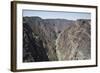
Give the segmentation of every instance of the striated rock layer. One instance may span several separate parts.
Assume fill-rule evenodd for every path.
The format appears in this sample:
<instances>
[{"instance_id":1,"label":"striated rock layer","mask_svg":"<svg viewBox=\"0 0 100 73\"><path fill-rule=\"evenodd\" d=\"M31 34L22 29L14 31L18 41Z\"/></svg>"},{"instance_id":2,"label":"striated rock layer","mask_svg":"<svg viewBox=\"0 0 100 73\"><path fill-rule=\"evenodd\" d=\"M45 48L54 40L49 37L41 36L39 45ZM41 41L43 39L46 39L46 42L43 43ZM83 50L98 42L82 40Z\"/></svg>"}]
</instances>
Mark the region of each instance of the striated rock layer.
<instances>
[{"instance_id":1,"label":"striated rock layer","mask_svg":"<svg viewBox=\"0 0 100 73\"><path fill-rule=\"evenodd\" d=\"M91 57L91 39L91 29L90 20L84 19L80 19L76 21L63 19L43 19L39 17L23 17L23 62L33 62L46 61L50 61L67 60L81 60L90 59Z\"/></svg>"}]
</instances>

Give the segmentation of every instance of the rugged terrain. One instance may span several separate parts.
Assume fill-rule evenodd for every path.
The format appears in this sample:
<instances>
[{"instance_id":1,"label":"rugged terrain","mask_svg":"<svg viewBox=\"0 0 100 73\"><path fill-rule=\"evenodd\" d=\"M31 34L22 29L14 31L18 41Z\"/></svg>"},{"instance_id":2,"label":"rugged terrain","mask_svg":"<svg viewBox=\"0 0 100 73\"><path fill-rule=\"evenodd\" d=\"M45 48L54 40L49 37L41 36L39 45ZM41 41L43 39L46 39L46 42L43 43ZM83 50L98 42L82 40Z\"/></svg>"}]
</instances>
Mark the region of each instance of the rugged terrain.
<instances>
[{"instance_id":1,"label":"rugged terrain","mask_svg":"<svg viewBox=\"0 0 100 73\"><path fill-rule=\"evenodd\" d=\"M43 19L39 17L23 17L23 62L29 62L50 61L67 60L81 60L90 59L91 57L91 48L90 50L91 46L90 44L91 40L91 34L90 30L91 30L90 20L86 19L79 19L75 21L71 20L61 19Z\"/></svg>"}]
</instances>

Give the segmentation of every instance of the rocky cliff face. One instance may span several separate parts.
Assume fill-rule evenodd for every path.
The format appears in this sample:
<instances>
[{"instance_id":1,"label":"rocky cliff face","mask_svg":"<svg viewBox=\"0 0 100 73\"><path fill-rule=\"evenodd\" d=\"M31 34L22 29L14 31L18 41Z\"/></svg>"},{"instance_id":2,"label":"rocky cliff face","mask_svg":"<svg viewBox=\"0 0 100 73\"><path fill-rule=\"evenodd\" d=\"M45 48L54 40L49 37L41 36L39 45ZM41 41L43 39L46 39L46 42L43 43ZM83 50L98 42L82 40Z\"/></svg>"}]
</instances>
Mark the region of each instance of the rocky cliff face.
<instances>
[{"instance_id":1,"label":"rocky cliff face","mask_svg":"<svg viewBox=\"0 0 100 73\"><path fill-rule=\"evenodd\" d=\"M43 46L43 41L39 37L33 33L32 29L29 26L28 24L25 23L23 25L24 28L23 28L23 60L24 62L33 62L33 61L49 61L47 54L46 54L46 50L45 49L47 49ZM34 34L34 35L33 34Z\"/></svg>"},{"instance_id":2,"label":"rocky cliff face","mask_svg":"<svg viewBox=\"0 0 100 73\"><path fill-rule=\"evenodd\" d=\"M63 19L43 19L39 17L23 17L23 62L28 62L49 61L66 60L86 59L90 59L90 34L91 36L90 29L90 20L82 20L82 19L75 21Z\"/></svg>"},{"instance_id":3,"label":"rocky cliff face","mask_svg":"<svg viewBox=\"0 0 100 73\"><path fill-rule=\"evenodd\" d=\"M56 46L57 54L59 60L81 60L90 59L91 57L91 49L90 49L91 47L90 42L91 44L91 39L90 26L91 28L90 24L90 20L78 20L74 23L76 24L72 26L62 32L61 33L58 37L56 42Z\"/></svg>"}]
</instances>

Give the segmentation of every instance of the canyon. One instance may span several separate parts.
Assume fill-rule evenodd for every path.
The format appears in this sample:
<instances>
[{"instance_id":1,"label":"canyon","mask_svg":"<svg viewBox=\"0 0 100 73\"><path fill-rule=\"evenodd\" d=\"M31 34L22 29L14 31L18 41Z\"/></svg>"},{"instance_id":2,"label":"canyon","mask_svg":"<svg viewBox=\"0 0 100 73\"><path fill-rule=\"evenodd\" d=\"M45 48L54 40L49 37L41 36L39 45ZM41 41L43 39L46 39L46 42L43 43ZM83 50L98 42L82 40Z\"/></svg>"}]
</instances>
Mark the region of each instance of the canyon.
<instances>
[{"instance_id":1,"label":"canyon","mask_svg":"<svg viewBox=\"0 0 100 73\"><path fill-rule=\"evenodd\" d=\"M44 19L40 17L35 16L33 17L23 17L23 62L34 62L51 61L56 61L73 60L84 60L91 59L91 20L89 19L79 19L75 20L59 19Z\"/></svg>"}]
</instances>

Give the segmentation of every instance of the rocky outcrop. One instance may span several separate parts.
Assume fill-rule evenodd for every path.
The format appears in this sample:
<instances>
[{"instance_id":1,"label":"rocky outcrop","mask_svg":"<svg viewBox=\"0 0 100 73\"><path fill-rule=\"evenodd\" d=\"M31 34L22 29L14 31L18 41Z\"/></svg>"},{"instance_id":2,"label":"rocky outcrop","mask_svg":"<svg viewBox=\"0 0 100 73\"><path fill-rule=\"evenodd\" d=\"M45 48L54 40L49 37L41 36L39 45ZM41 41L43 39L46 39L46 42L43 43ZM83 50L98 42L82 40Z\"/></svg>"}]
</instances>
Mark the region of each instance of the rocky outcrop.
<instances>
[{"instance_id":1,"label":"rocky outcrop","mask_svg":"<svg viewBox=\"0 0 100 73\"><path fill-rule=\"evenodd\" d=\"M74 60L79 59L77 60L84 59L90 59L90 41L91 43L90 38L91 35L90 30L90 20L86 20L80 19L76 21L69 20L63 19L43 19L39 17L23 17L23 62L31 62L46 61L50 61L67 60Z\"/></svg>"},{"instance_id":2,"label":"rocky outcrop","mask_svg":"<svg viewBox=\"0 0 100 73\"><path fill-rule=\"evenodd\" d=\"M47 57L46 50L45 50L46 48L43 47L43 43L42 40L36 35L32 31L28 24L25 23L23 24L23 62L32 62L35 61L36 63L37 61L49 61L48 56ZM34 34L34 35L33 35Z\"/></svg>"},{"instance_id":3,"label":"rocky outcrop","mask_svg":"<svg viewBox=\"0 0 100 73\"><path fill-rule=\"evenodd\" d=\"M81 60L90 59L91 57L91 43L90 45L91 41L91 37L90 28L91 27L90 24L90 20L85 20L79 19L81 20L77 20L75 24L75 25L72 26L62 32L61 33L57 39L56 46L58 47L56 47L58 59L61 60Z\"/></svg>"}]
</instances>

